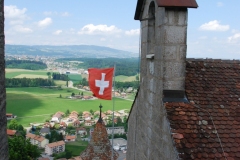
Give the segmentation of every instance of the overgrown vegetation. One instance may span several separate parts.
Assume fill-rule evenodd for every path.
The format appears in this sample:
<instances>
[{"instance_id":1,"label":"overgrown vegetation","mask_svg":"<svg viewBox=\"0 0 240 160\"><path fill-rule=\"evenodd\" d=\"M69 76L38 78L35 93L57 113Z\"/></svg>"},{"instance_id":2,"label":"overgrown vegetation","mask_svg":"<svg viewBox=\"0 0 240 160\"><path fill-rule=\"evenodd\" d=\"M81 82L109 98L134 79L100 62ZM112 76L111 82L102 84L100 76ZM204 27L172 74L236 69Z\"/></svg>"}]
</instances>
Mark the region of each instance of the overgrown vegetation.
<instances>
[{"instance_id":1,"label":"overgrown vegetation","mask_svg":"<svg viewBox=\"0 0 240 160\"><path fill-rule=\"evenodd\" d=\"M46 69L47 67L47 65L45 63L37 61L20 60L19 60L7 60L5 65L7 69L8 68L15 68L22 69L37 70Z\"/></svg>"}]
</instances>

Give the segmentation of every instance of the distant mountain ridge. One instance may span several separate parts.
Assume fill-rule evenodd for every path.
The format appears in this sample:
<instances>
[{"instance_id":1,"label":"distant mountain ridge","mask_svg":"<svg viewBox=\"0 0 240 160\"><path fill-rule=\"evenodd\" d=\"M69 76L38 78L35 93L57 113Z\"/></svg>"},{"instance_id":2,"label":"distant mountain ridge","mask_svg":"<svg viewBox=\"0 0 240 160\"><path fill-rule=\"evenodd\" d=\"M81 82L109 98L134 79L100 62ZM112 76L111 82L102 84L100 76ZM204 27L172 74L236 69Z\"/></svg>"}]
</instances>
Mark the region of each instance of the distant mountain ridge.
<instances>
[{"instance_id":1,"label":"distant mountain ridge","mask_svg":"<svg viewBox=\"0 0 240 160\"><path fill-rule=\"evenodd\" d=\"M6 44L5 47L5 51L6 55L19 55L46 56L53 57L51 56L58 57L66 57L87 58L106 58L110 57L125 58L138 57L138 54L136 53L120 50L115 49L107 47L92 45L62 45L58 46L44 45L12 45Z\"/></svg>"}]
</instances>

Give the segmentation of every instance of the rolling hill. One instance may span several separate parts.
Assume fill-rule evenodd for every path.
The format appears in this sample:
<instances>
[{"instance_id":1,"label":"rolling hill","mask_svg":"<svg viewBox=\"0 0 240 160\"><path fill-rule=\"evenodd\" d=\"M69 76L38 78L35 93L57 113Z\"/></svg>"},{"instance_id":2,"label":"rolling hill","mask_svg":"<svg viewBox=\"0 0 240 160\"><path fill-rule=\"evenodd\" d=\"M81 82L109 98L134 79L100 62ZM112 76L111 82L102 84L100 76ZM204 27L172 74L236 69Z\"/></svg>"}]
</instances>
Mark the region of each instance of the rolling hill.
<instances>
[{"instance_id":1,"label":"rolling hill","mask_svg":"<svg viewBox=\"0 0 240 160\"><path fill-rule=\"evenodd\" d=\"M60 46L40 45L32 45L34 46L26 45L10 45L6 44L5 49L6 56L7 55L25 55L30 56L30 55L35 56L39 56L60 57L66 57L87 58L106 58L110 57L125 58L138 57L138 53L134 53L126 51L114 49L112 48L100 46L90 45L70 45Z\"/></svg>"}]
</instances>

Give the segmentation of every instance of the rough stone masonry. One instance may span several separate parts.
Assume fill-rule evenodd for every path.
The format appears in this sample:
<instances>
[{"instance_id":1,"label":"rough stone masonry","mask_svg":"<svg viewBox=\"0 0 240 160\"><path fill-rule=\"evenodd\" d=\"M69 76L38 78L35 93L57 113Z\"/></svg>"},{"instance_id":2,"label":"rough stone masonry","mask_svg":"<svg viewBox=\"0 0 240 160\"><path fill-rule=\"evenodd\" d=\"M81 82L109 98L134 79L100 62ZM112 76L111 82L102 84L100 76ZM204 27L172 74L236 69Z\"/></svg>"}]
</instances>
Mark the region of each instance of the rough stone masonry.
<instances>
[{"instance_id":1,"label":"rough stone masonry","mask_svg":"<svg viewBox=\"0 0 240 160\"><path fill-rule=\"evenodd\" d=\"M136 10L135 19L141 20L141 69L140 73L141 77L140 84L140 89L133 105L128 122L128 126L129 130L128 135L128 141L127 160L157 160L161 159L165 160L169 159L170 160L178 159L178 155L174 146L171 135L169 122L166 117L166 112L163 106L162 97L163 99L163 90L184 90L185 78L185 67L186 51L187 47L186 43L187 39L187 7L159 7L159 0L139 0L137 6L141 10Z\"/></svg>"},{"instance_id":2,"label":"rough stone masonry","mask_svg":"<svg viewBox=\"0 0 240 160\"><path fill-rule=\"evenodd\" d=\"M5 79L5 53L4 49L5 45L4 26L4 0L0 0L0 159L3 160L7 160L8 158L8 145L6 129L7 124L6 113L6 98Z\"/></svg>"}]
</instances>

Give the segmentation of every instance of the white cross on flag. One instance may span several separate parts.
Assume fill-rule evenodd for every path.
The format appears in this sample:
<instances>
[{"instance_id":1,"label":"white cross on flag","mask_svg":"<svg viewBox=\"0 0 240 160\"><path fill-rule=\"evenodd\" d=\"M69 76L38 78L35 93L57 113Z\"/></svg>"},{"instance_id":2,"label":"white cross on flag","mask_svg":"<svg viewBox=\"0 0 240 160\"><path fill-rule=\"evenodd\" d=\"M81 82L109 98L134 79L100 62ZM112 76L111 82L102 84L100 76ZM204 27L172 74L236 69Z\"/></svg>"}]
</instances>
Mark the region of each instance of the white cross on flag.
<instances>
[{"instance_id":1,"label":"white cross on flag","mask_svg":"<svg viewBox=\"0 0 240 160\"><path fill-rule=\"evenodd\" d=\"M89 76L89 86L91 90L92 91L94 96L99 98L102 99L111 100L112 98L112 81L114 68L99 69L95 68L90 68L89 70L88 68Z\"/></svg>"}]
</instances>

